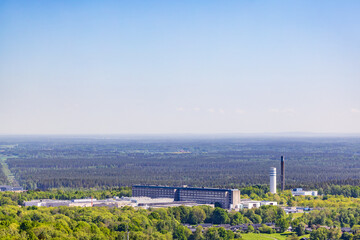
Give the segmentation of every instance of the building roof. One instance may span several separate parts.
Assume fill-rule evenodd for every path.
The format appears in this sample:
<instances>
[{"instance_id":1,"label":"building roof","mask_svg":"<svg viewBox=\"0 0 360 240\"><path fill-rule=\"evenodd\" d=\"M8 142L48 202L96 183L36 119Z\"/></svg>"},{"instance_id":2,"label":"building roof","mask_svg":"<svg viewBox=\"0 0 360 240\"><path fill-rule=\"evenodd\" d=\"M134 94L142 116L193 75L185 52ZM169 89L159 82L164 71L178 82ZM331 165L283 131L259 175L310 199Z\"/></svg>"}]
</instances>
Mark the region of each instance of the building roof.
<instances>
[{"instance_id":1,"label":"building roof","mask_svg":"<svg viewBox=\"0 0 360 240\"><path fill-rule=\"evenodd\" d=\"M238 189L229 189L211 188L205 188L187 187L177 187L163 186L145 185L134 185L131 187L137 187L154 188L158 188L175 189L191 190L210 191L238 191Z\"/></svg>"}]
</instances>

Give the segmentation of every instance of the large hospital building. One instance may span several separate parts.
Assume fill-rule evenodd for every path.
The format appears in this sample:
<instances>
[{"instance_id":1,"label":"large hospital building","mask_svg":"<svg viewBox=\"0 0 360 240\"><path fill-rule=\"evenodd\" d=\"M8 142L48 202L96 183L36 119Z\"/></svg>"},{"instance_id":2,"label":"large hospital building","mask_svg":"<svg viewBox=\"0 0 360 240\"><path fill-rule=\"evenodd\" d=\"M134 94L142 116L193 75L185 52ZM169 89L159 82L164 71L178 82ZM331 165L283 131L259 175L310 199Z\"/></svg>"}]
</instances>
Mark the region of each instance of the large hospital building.
<instances>
[{"instance_id":1,"label":"large hospital building","mask_svg":"<svg viewBox=\"0 0 360 240\"><path fill-rule=\"evenodd\" d=\"M172 198L176 201L193 201L199 204L220 204L221 208L229 209L234 208L240 204L240 191L237 189L228 189L206 188L177 187L155 186L137 185L132 186L132 197L139 197L164 198Z\"/></svg>"}]
</instances>

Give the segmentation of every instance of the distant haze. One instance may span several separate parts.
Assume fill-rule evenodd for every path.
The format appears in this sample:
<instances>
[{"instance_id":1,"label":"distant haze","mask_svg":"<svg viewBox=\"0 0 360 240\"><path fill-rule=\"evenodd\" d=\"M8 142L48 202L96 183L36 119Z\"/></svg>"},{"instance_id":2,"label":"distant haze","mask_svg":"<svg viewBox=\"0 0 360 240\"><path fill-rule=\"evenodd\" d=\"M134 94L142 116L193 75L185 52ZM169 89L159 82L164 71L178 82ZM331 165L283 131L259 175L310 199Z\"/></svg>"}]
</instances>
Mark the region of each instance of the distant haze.
<instances>
[{"instance_id":1,"label":"distant haze","mask_svg":"<svg viewBox=\"0 0 360 240\"><path fill-rule=\"evenodd\" d=\"M291 132L343 133L352 134L360 132L360 1L14 1L0 1L0 134L155 134L264 133Z\"/></svg>"}]
</instances>

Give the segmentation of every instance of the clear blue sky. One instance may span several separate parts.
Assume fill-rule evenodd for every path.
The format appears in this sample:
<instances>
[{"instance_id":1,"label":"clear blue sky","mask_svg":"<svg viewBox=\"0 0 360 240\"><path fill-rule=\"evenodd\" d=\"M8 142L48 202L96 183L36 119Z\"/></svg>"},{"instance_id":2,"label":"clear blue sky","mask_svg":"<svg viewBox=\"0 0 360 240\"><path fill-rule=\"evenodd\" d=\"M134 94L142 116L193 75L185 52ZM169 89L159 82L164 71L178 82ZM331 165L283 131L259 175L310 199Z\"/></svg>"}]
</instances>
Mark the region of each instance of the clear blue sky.
<instances>
[{"instance_id":1,"label":"clear blue sky","mask_svg":"<svg viewBox=\"0 0 360 240\"><path fill-rule=\"evenodd\" d=\"M76 134L183 133L316 132L345 133L360 133L360 1L14 1L0 1L0 134Z\"/></svg>"}]
</instances>

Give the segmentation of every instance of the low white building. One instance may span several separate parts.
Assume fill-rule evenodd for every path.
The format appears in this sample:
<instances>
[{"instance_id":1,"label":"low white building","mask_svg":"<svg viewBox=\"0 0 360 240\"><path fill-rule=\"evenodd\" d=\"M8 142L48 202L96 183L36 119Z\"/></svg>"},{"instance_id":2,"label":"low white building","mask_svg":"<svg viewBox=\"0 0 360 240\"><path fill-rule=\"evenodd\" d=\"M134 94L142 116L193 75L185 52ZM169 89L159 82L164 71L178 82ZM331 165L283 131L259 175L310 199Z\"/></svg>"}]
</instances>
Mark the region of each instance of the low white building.
<instances>
[{"instance_id":1,"label":"low white building","mask_svg":"<svg viewBox=\"0 0 360 240\"><path fill-rule=\"evenodd\" d=\"M242 201L241 204L243 209L247 209L258 208L261 206L261 202L260 201L256 201L250 200L252 201Z\"/></svg>"},{"instance_id":2,"label":"low white building","mask_svg":"<svg viewBox=\"0 0 360 240\"><path fill-rule=\"evenodd\" d=\"M277 202L275 201L257 201L249 199L244 199L243 201L242 199L239 208L242 209L247 209L258 208L265 205L272 205L276 206L277 204Z\"/></svg>"},{"instance_id":3,"label":"low white building","mask_svg":"<svg viewBox=\"0 0 360 240\"><path fill-rule=\"evenodd\" d=\"M194 201L176 201L172 198L161 198L139 197L116 197L100 200L88 198L88 199L59 200L49 199L43 199L27 201L23 202L25 206L50 207L66 206L73 207L115 207L119 208L121 207L128 206L144 208L158 208L180 206L191 206L206 205L214 207L214 204L199 204Z\"/></svg>"},{"instance_id":4,"label":"low white building","mask_svg":"<svg viewBox=\"0 0 360 240\"><path fill-rule=\"evenodd\" d=\"M301 188L296 188L291 190L293 196L316 196L318 195L318 191L305 191Z\"/></svg>"},{"instance_id":5,"label":"low white building","mask_svg":"<svg viewBox=\"0 0 360 240\"><path fill-rule=\"evenodd\" d=\"M40 201L41 200L32 200L30 201L25 201L24 204L26 206L39 206L37 207L41 206Z\"/></svg>"},{"instance_id":6,"label":"low white building","mask_svg":"<svg viewBox=\"0 0 360 240\"><path fill-rule=\"evenodd\" d=\"M69 200L61 200L45 199L41 199L39 200L25 201L24 205L27 206L47 207L52 207L65 206L69 206L70 202Z\"/></svg>"},{"instance_id":7,"label":"low white building","mask_svg":"<svg viewBox=\"0 0 360 240\"><path fill-rule=\"evenodd\" d=\"M33 200L24 202L24 206L52 207L62 206L77 207L118 207L128 206L139 207L147 207L152 205L163 204L170 204L174 202L174 199L166 198L157 198L155 199L147 197L121 197L123 198L113 197L115 198L110 198L102 200L92 199L91 198L85 199L62 200L46 199Z\"/></svg>"},{"instance_id":8,"label":"low white building","mask_svg":"<svg viewBox=\"0 0 360 240\"><path fill-rule=\"evenodd\" d=\"M261 206L266 205L276 206L277 204L277 202L275 201L261 201L260 204Z\"/></svg>"}]
</instances>

